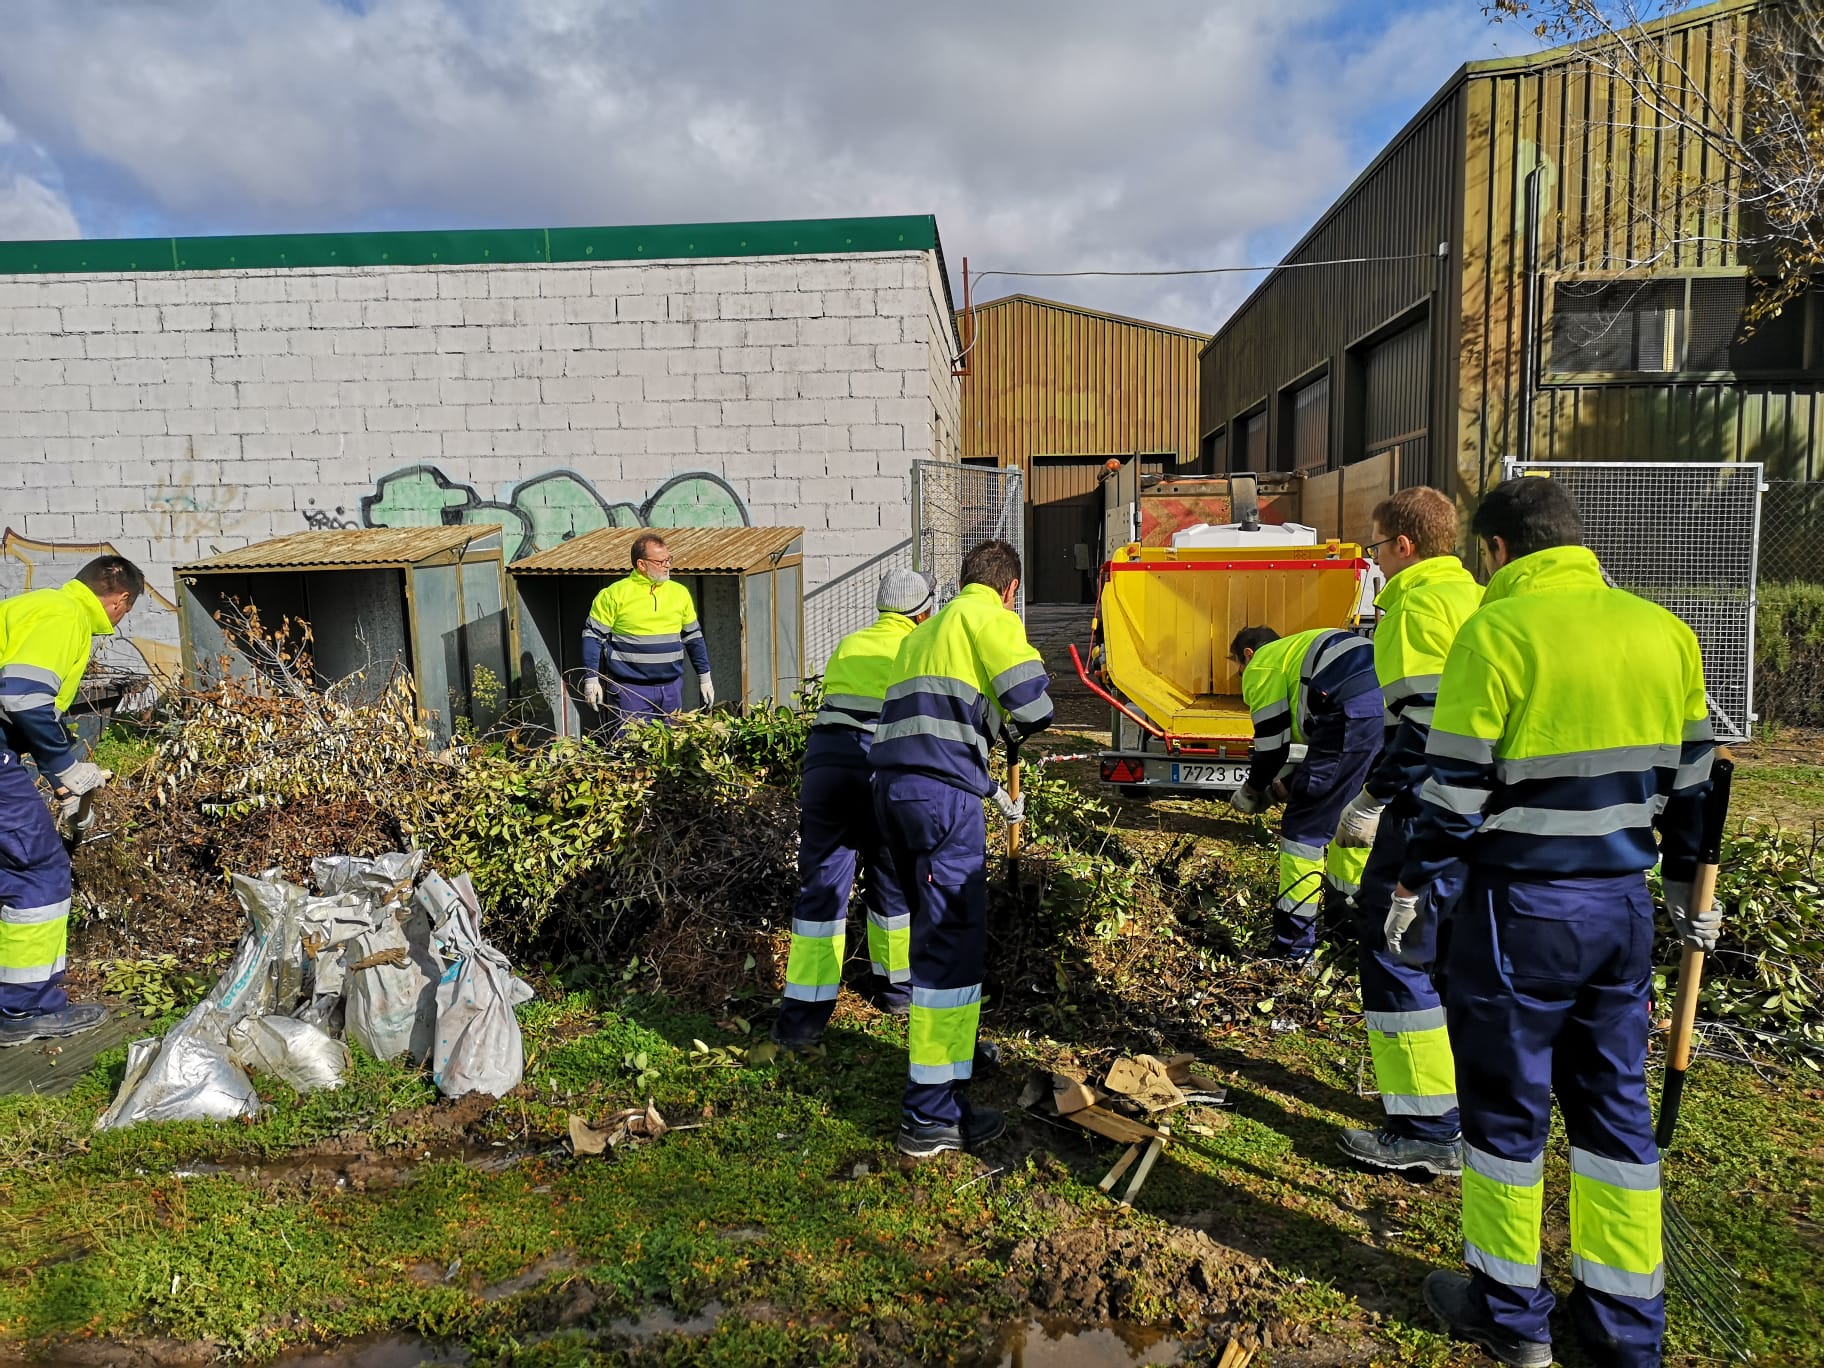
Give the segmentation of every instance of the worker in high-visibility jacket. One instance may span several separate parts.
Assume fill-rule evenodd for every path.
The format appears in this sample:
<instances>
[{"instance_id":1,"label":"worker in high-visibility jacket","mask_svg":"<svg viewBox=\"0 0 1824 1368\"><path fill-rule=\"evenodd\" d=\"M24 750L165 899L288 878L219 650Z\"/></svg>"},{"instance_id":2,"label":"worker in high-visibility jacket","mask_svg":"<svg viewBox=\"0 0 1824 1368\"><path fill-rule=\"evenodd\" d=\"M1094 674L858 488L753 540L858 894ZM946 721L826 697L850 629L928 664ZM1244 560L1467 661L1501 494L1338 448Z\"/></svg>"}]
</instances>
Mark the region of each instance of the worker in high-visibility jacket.
<instances>
[{"instance_id":1,"label":"worker in high-visibility jacket","mask_svg":"<svg viewBox=\"0 0 1824 1368\"><path fill-rule=\"evenodd\" d=\"M1374 662L1385 708L1386 730L1381 756L1337 823L1336 846L1371 850L1356 905L1361 991L1375 1079L1386 1120L1376 1129L1345 1129L1339 1142L1347 1155L1370 1166L1392 1169L1423 1168L1435 1174L1458 1174L1461 1148L1454 1069L1441 1001L1431 977L1439 926L1461 889L1461 868L1453 867L1432 880L1421 914L1396 945L1388 944L1383 929L1418 807L1418 790L1427 771L1424 751L1445 659L1462 623L1480 606L1483 590L1455 554L1459 522L1454 501L1434 488L1402 489L1372 511L1380 564L1389 579L1376 600L1381 613L1373 638Z\"/></svg>"},{"instance_id":2,"label":"worker in high-visibility jacket","mask_svg":"<svg viewBox=\"0 0 1824 1368\"><path fill-rule=\"evenodd\" d=\"M631 545L632 569L628 576L602 589L593 602L583 635L582 658L585 675L580 691L585 702L603 717L613 735L635 720L662 720L681 709L683 671L687 657L696 674L704 708L712 707L716 698L707 649L690 591L671 578L672 554L659 534L647 532L636 537Z\"/></svg>"},{"instance_id":3,"label":"worker in high-visibility jacket","mask_svg":"<svg viewBox=\"0 0 1824 1368\"><path fill-rule=\"evenodd\" d=\"M911 1000L909 950L911 917L906 897L886 848L874 810L870 753L895 659L907 636L930 615L935 597L925 577L910 569L895 569L883 576L877 595L878 621L843 638L825 665L821 705L809 734L801 769L800 892L794 911L782 1007L771 1038L790 1049L818 1044L834 1010L841 983L850 895L859 868L872 974L869 997L880 1010L904 1016Z\"/></svg>"},{"instance_id":4,"label":"worker in high-visibility jacket","mask_svg":"<svg viewBox=\"0 0 1824 1368\"><path fill-rule=\"evenodd\" d=\"M1022 570L1016 549L999 540L980 543L963 558L958 595L906 638L896 658L871 753L877 814L912 914L909 954L912 994L908 1026L909 1074L897 1144L901 1152L920 1158L951 1150L976 1148L1002 1134L1005 1119L993 1108L971 1107L967 1093L975 1055L984 969L987 913L985 799L992 799L1008 822L1020 821L1024 807L989 777L989 754L997 736L1020 740L1047 727L1053 714L1045 667L1014 610Z\"/></svg>"},{"instance_id":5,"label":"worker in high-visibility jacket","mask_svg":"<svg viewBox=\"0 0 1824 1368\"><path fill-rule=\"evenodd\" d=\"M94 636L111 635L144 590L144 576L132 563L115 555L89 561L68 584L0 600L0 1046L72 1035L101 1023L103 1008L70 1003L64 988L71 890L71 858L48 808L22 758L27 753L58 792L65 817L75 816L82 796L100 788L110 776L93 763L77 758L63 715L74 699L91 658Z\"/></svg>"},{"instance_id":6,"label":"worker in high-visibility jacket","mask_svg":"<svg viewBox=\"0 0 1824 1368\"><path fill-rule=\"evenodd\" d=\"M1480 1343L1506 1364L1545 1366L1553 1361L1540 1244L1545 1149L1555 1093L1570 1147L1571 1322L1601 1364L1630 1368L1659 1364L1664 1317L1660 1174L1645 1076L1654 939L1653 908L1643 873L1661 862L1668 909L1688 944L1713 949L1721 919L1714 906L1695 907L1692 890L1714 743L1697 638L1672 612L1608 585L1570 497L1550 477L1508 480L1484 496L1471 525L1493 570L1482 607L1461 627L1440 679L1419 812L1387 923L1391 940L1419 916L1419 894L1456 860L1468 867L1443 953L1443 987L1463 1129L1462 1220L1468 1275L1438 1270L1425 1280L1425 1298L1456 1336Z\"/></svg>"},{"instance_id":7,"label":"worker in high-visibility jacket","mask_svg":"<svg viewBox=\"0 0 1824 1368\"><path fill-rule=\"evenodd\" d=\"M1383 711L1373 666L1373 649L1366 638L1338 629L1314 629L1283 638L1267 626L1245 628L1233 639L1230 656L1242 673L1243 700L1252 715L1254 734L1248 780L1229 798L1232 807L1249 814L1266 807L1294 743L1306 745L1306 755L1288 779L1280 833L1278 894L1268 958L1307 959L1316 948L1319 902L1328 892L1336 901L1351 903L1358 892L1367 851L1341 849L1332 840L1342 808L1359 789L1381 745Z\"/></svg>"}]
</instances>

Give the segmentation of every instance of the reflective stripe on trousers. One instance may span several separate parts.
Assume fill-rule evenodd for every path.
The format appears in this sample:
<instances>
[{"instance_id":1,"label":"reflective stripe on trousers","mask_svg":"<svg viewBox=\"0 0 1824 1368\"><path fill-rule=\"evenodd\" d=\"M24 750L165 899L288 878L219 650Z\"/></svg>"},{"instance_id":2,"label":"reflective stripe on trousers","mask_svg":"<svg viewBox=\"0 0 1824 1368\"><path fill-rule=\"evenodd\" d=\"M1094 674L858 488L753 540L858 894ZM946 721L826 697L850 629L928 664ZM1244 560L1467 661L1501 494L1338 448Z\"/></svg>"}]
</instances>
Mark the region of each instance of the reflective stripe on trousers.
<instances>
[{"instance_id":1,"label":"reflective stripe on trousers","mask_svg":"<svg viewBox=\"0 0 1824 1368\"><path fill-rule=\"evenodd\" d=\"M1520 881L1475 867L1451 923L1444 988L1464 1136L1463 1231L1474 1296L1495 1325L1526 1340L1545 1341L1554 1298L1538 1277L1543 1160L1555 1094L1572 1150L1570 1203L1572 1268L1596 1331L1613 1344L1603 1361L1626 1368L1658 1365L1664 1328L1662 1240L1658 1165L1645 1077L1654 916L1643 875Z\"/></svg>"},{"instance_id":2,"label":"reflective stripe on trousers","mask_svg":"<svg viewBox=\"0 0 1824 1368\"><path fill-rule=\"evenodd\" d=\"M908 1024L909 1070L903 1105L904 1121L914 1125L960 1125L968 1109L966 1085L972 1074L979 1017L986 939L985 817L981 798L930 777L907 771L886 771L876 775L876 813L910 909L909 963L912 994Z\"/></svg>"},{"instance_id":3,"label":"reflective stripe on trousers","mask_svg":"<svg viewBox=\"0 0 1824 1368\"><path fill-rule=\"evenodd\" d=\"M69 858L48 807L16 752L0 747L0 1010L16 1014L34 1014L59 1010L69 1002L62 986L66 966L71 884Z\"/></svg>"}]
</instances>

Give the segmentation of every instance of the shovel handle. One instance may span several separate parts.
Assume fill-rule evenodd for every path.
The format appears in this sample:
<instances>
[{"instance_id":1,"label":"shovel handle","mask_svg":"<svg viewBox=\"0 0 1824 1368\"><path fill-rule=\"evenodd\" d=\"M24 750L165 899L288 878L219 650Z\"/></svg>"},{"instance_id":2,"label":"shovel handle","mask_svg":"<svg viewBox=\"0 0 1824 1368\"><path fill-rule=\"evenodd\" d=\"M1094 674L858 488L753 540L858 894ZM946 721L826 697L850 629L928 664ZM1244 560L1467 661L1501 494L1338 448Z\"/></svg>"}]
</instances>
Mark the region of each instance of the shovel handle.
<instances>
[{"instance_id":1,"label":"shovel handle","mask_svg":"<svg viewBox=\"0 0 1824 1368\"><path fill-rule=\"evenodd\" d=\"M1010 741L1008 745L1008 794L1017 803L1022 793L1022 768L1020 758L1020 748L1018 742ZM1023 823L1017 821L1008 824L1007 841L1007 855L1010 862L1017 861L1021 853Z\"/></svg>"},{"instance_id":2,"label":"shovel handle","mask_svg":"<svg viewBox=\"0 0 1824 1368\"><path fill-rule=\"evenodd\" d=\"M1706 952L1686 944L1682 951L1655 1142L1662 1151L1671 1148L1691 1057ZM1719 749L1712 770L1712 788L1705 805L1704 825L1692 895L1691 910L1709 910L1714 900L1720 869L1721 846L1727 815L1734 762L1727 749Z\"/></svg>"}]
</instances>

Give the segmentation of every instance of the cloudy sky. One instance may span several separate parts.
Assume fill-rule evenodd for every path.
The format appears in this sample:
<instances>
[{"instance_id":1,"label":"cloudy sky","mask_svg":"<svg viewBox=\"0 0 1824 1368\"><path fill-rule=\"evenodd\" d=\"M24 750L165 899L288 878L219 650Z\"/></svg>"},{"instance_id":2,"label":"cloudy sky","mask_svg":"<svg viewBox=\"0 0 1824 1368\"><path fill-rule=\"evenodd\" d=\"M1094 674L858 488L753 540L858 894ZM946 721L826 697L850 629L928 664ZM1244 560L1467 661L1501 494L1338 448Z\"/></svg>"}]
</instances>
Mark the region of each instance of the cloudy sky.
<instances>
[{"instance_id":1,"label":"cloudy sky","mask_svg":"<svg viewBox=\"0 0 1824 1368\"><path fill-rule=\"evenodd\" d=\"M953 270L967 254L974 270L1153 270L1272 261L1461 62L1528 49L1525 32L1489 26L1476 0L987 0L62 0L8 0L0 61L0 238L626 223L935 212ZM1203 329L1215 326L1248 291L1250 276L1156 280L989 280L986 294L1020 289Z\"/></svg>"}]
</instances>

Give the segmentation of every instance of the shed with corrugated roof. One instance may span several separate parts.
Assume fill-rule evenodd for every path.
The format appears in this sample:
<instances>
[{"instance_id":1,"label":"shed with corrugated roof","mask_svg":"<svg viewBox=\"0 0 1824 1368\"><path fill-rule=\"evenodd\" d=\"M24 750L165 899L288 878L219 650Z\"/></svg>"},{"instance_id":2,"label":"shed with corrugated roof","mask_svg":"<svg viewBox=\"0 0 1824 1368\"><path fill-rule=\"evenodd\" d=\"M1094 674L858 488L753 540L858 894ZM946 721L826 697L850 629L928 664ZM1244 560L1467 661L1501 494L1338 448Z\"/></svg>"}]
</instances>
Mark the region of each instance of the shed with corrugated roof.
<instances>
[{"instance_id":1,"label":"shed with corrugated roof","mask_svg":"<svg viewBox=\"0 0 1824 1368\"><path fill-rule=\"evenodd\" d=\"M508 566L516 601L522 693L538 692L563 734L578 735L600 722L581 700L583 630L593 601L602 588L631 572L633 541L646 532L662 537L672 556L672 576L689 589L696 604L720 698L750 705L789 701L805 674L803 623L803 529L799 527L740 527L732 528L600 528ZM696 680L687 669L683 704L688 710L702 704Z\"/></svg>"},{"instance_id":2,"label":"shed with corrugated roof","mask_svg":"<svg viewBox=\"0 0 1824 1368\"><path fill-rule=\"evenodd\" d=\"M439 741L448 741L461 718L484 730L497 721L513 687L513 641L506 600L500 527L487 525L301 531L244 547L176 568L183 666L187 684L203 687L227 674L276 680L286 668L247 629L256 622L269 642L284 642L286 654L307 641L312 687L333 688L352 701L373 701L399 669L411 673L428 724Z\"/></svg>"}]
</instances>

